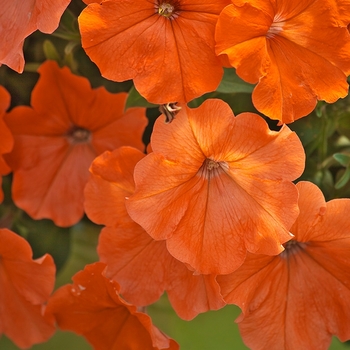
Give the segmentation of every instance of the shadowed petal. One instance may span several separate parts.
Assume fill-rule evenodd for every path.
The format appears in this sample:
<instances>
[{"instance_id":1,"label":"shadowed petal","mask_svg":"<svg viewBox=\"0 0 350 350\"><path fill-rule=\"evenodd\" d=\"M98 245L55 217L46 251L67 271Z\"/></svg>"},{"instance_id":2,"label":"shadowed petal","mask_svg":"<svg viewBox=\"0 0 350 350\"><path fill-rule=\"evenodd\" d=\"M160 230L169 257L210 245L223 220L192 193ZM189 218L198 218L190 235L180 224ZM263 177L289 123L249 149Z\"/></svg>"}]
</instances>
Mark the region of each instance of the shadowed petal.
<instances>
[{"instance_id":1,"label":"shadowed petal","mask_svg":"<svg viewBox=\"0 0 350 350\"><path fill-rule=\"evenodd\" d=\"M18 346L22 348L30 348L33 344L44 342L52 336L55 330L54 323L52 318L43 316L44 306L53 290L55 278L55 266L51 255L44 255L41 259L32 260L32 251L28 243L21 237L9 230L5 229L0 229L0 335L4 334L8 337Z\"/></svg>"},{"instance_id":2,"label":"shadowed petal","mask_svg":"<svg viewBox=\"0 0 350 350\"><path fill-rule=\"evenodd\" d=\"M93 159L102 152L126 145L132 146L143 150L142 135L147 122L144 108L132 108L124 113L124 107L127 96L125 93L111 94L103 88L92 89L87 79L73 75L67 67L61 68L54 61L47 61L39 69L41 76L32 93L32 107L19 106L12 110L5 119L14 135L15 141L14 150L5 158L14 170L12 193L15 203L35 219L50 218L59 226L70 226L78 222L83 217L83 190L89 177L88 169Z\"/></svg>"},{"instance_id":3,"label":"shadowed petal","mask_svg":"<svg viewBox=\"0 0 350 350\"><path fill-rule=\"evenodd\" d=\"M5 175L9 173L11 169L4 159L2 154L8 153L12 150L13 144L13 137L11 132L8 127L3 120L3 116L10 105L10 95L5 88L0 86L0 138L1 142L0 143L0 203L3 201L4 195L2 191L2 179L1 175Z\"/></svg>"},{"instance_id":4,"label":"shadowed petal","mask_svg":"<svg viewBox=\"0 0 350 350\"><path fill-rule=\"evenodd\" d=\"M30 0L26 1L18 0L4 1L6 0L0 0L1 13L0 14L0 25L2 36L0 43L0 65L4 64L8 66L19 73L23 73L24 64L24 60L22 48L25 38L38 29L45 33L52 33L58 27L60 19L64 11L70 2L70 0Z\"/></svg>"}]
</instances>

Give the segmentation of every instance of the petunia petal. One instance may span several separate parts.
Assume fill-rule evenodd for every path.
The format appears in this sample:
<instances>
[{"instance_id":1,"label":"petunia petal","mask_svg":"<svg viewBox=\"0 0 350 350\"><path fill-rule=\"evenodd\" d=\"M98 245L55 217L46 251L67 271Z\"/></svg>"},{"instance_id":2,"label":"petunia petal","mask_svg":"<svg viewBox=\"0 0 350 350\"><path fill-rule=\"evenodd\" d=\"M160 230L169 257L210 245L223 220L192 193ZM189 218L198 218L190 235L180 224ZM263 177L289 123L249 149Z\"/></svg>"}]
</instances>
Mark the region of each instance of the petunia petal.
<instances>
[{"instance_id":1,"label":"petunia petal","mask_svg":"<svg viewBox=\"0 0 350 350\"><path fill-rule=\"evenodd\" d=\"M282 38L275 38L270 45L269 52L271 59L271 65L267 68L265 76L261 78L253 93L253 102L255 107L263 113L269 116L277 116L272 119L278 119L286 123L294 122L296 116L303 116L309 114L315 107L318 100L324 100L329 103L335 102L341 97L345 97L348 92L348 86L343 71L329 61L308 49L302 47L281 37ZM294 78L292 79L283 72L288 72ZM289 58L288 62L285 59L287 54ZM289 60L293 62L292 66Z\"/></svg>"},{"instance_id":2,"label":"petunia petal","mask_svg":"<svg viewBox=\"0 0 350 350\"><path fill-rule=\"evenodd\" d=\"M216 280L215 275L199 275L188 269L186 266L175 259L173 259L173 268L170 268L168 277L170 286L167 287L167 292L170 303L179 317L186 320L190 320L197 316L199 313L203 313L208 311L221 309L226 304L223 299L220 292L220 288Z\"/></svg>"},{"instance_id":3,"label":"petunia petal","mask_svg":"<svg viewBox=\"0 0 350 350\"><path fill-rule=\"evenodd\" d=\"M299 204L301 213L291 231L296 237L286 244L286 250L277 257L248 254L245 263L232 274L216 277L225 300L241 307L242 313L237 320L243 339L247 346L253 349L328 349L332 335L337 335L342 341L349 340L350 309L348 302L350 295L350 281L348 252L350 244L350 225L344 214L350 210L350 199L338 199L325 203L322 193L315 185L307 182L301 182L297 184L300 194Z\"/></svg>"},{"instance_id":4,"label":"petunia petal","mask_svg":"<svg viewBox=\"0 0 350 350\"><path fill-rule=\"evenodd\" d=\"M5 123L3 119L5 112L9 108L10 104L10 95L4 87L0 86L0 141L1 139L0 146L0 203L3 201L4 195L2 191L2 179L1 175L5 175L9 173L11 169L4 159L2 154L8 153L12 150L14 141L12 134L8 127Z\"/></svg>"},{"instance_id":5,"label":"petunia petal","mask_svg":"<svg viewBox=\"0 0 350 350\"><path fill-rule=\"evenodd\" d=\"M234 271L242 264L247 250L272 255L277 254L283 250L281 244L290 239L289 229L298 214L297 200L299 196L294 185L290 182L302 173L304 166L304 154L299 138L285 126L278 132L270 131L264 121L256 115L247 113L234 117L228 106L223 101L207 100L197 109L183 108L169 126L160 120L156 122L152 137L152 145L153 153L149 154L136 165L135 172L136 191L126 203L129 214L137 222L156 240L167 240L167 248L175 258L193 267L197 272L207 274L223 274Z\"/></svg>"},{"instance_id":6,"label":"petunia petal","mask_svg":"<svg viewBox=\"0 0 350 350\"><path fill-rule=\"evenodd\" d=\"M44 342L52 336L55 330L53 318L43 316L43 307L54 287L55 273L55 266L51 255L45 255L41 258L36 260L32 260L32 252L28 243L21 237L9 230L5 229L0 229L0 335L4 334L10 338L16 345L22 348L30 348L33 344Z\"/></svg>"},{"instance_id":7,"label":"petunia petal","mask_svg":"<svg viewBox=\"0 0 350 350\"><path fill-rule=\"evenodd\" d=\"M143 306L151 304L158 300L166 289L168 282L166 277L167 271L166 267L170 265L170 261L173 259L166 249L164 242L158 242L154 240L138 225L131 221L129 225L125 225L114 228L107 227L102 230L99 238L98 253L101 261L107 264L106 277L107 277L119 282L121 288L120 292L127 301L139 306Z\"/></svg>"},{"instance_id":8,"label":"petunia petal","mask_svg":"<svg viewBox=\"0 0 350 350\"><path fill-rule=\"evenodd\" d=\"M175 310L180 317L189 320L201 313L211 309L219 309L225 305L220 294L219 287L215 280L215 276L204 276L196 274L181 262L175 259L169 254L164 241L156 241L151 237L137 224L130 218L125 209L125 197L131 195L134 191L133 170L137 162L145 156L138 151L128 147L123 147L112 152L106 152L95 159L90 169L91 177L85 189L85 207L89 216L93 221L107 225L101 232L99 239L98 252L101 261L107 263L106 276L120 283L121 292L125 299L138 306L144 306L155 302L166 291Z\"/></svg>"},{"instance_id":9,"label":"petunia petal","mask_svg":"<svg viewBox=\"0 0 350 350\"><path fill-rule=\"evenodd\" d=\"M129 147L122 147L111 152L107 151L95 159L90 168L91 177L86 186L84 192L85 201L84 206L88 217L95 223L113 227L117 225L126 224L132 222L125 208L125 197L131 195L134 191L134 185L133 174L135 166L145 155L136 149ZM103 205L96 205L96 203L103 203Z\"/></svg>"},{"instance_id":10,"label":"petunia petal","mask_svg":"<svg viewBox=\"0 0 350 350\"><path fill-rule=\"evenodd\" d=\"M174 8L174 17L166 18L158 13L158 5L146 0L136 2L131 0L119 1L111 0L100 3L90 2L88 6L79 17L79 23L82 36L82 45L89 56L99 67L103 76L113 80L120 81L134 79L135 87L149 102L161 104L172 102L187 102L207 92L215 90L219 84L223 74L221 63L214 53L214 28L219 12L230 2L226 0L212 1L213 0L172 1ZM111 65L111 51L115 63Z\"/></svg>"},{"instance_id":11,"label":"petunia petal","mask_svg":"<svg viewBox=\"0 0 350 350\"><path fill-rule=\"evenodd\" d=\"M226 54L231 65L237 68L236 71L241 78L250 83L257 83L259 79L264 73L265 66L269 64L269 59L266 44L265 35L269 28L273 20L273 8L271 2L245 1L237 2L233 5L227 6L220 14L216 29L215 37L216 43L216 51L218 55ZM251 50L252 46L256 50ZM254 22L254 26L250 25ZM244 26L245 30L241 30Z\"/></svg>"},{"instance_id":12,"label":"petunia petal","mask_svg":"<svg viewBox=\"0 0 350 350\"><path fill-rule=\"evenodd\" d=\"M100 153L125 145L133 146L143 150L142 135L147 122L144 108L133 108L124 113L124 107L127 96L125 93L111 94L103 88L92 90L87 79L73 75L67 67L60 69L55 61L47 61L39 69L41 76L32 93L32 108L20 106L13 109L5 118L15 138L14 150L5 158L15 171L12 190L15 203L35 219L50 218L59 226L70 226L78 222L83 217L83 190L89 176L88 169L93 159Z\"/></svg>"},{"instance_id":13,"label":"petunia petal","mask_svg":"<svg viewBox=\"0 0 350 350\"><path fill-rule=\"evenodd\" d=\"M106 264L96 263L91 265L87 265L84 270L77 273L73 278L74 284L64 286L57 290L50 300L46 312L54 315L58 324L61 329L70 330L83 335L97 350L118 349L178 349L178 345L173 340L169 339L153 326L148 315L136 311L136 307L124 301L120 296L118 283L103 276Z\"/></svg>"},{"instance_id":14,"label":"petunia petal","mask_svg":"<svg viewBox=\"0 0 350 350\"><path fill-rule=\"evenodd\" d=\"M350 72L350 48L349 33L347 27L349 23L350 7L344 1L322 0L310 0L299 2L284 0L278 2L272 1L250 0L232 0L232 4L226 7L221 13L218 20L216 31L216 51L218 55L227 55L231 65L235 67L238 75L243 79L251 83L258 83L253 92L253 104L261 112L273 119L277 119L284 123L290 123L310 113L315 107L318 99L331 103L347 95L348 91L347 76Z\"/></svg>"},{"instance_id":15,"label":"petunia petal","mask_svg":"<svg viewBox=\"0 0 350 350\"><path fill-rule=\"evenodd\" d=\"M64 11L70 2L70 0L31 0L27 1L15 0L10 1L0 0L1 13L0 14L0 26L2 30L2 39L0 42L0 65L5 64L19 73L23 73L24 63L24 59L22 50L24 39L37 29L45 33L52 33L58 26L61 17Z\"/></svg>"}]
</instances>

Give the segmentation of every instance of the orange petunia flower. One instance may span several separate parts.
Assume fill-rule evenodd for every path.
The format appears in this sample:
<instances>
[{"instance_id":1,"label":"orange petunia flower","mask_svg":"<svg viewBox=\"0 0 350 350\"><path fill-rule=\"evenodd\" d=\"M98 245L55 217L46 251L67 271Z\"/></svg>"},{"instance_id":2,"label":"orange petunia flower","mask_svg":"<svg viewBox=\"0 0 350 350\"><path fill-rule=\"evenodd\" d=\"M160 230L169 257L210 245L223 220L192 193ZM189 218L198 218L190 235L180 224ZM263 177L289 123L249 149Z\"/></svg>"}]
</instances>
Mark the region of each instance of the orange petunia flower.
<instances>
[{"instance_id":1,"label":"orange petunia flower","mask_svg":"<svg viewBox=\"0 0 350 350\"><path fill-rule=\"evenodd\" d=\"M3 201L4 197L2 190L2 179L1 175L5 175L9 173L11 169L5 161L2 154L8 153L12 150L13 144L13 137L9 129L3 120L4 115L6 110L10 107L10 95L4 87L0 86L0 145L0 203Z\"/></svg>"},{"instance_id":2,"label":"orange petunia flower","mask_svg":"<svg viewBox=\"0 0 350 350\"><path fill-rule=\"evenodd\" d=\"M214 45L214 34L215 26L219 13L231 1L227 0L158 0L154 1L144 0L118 0L90 1L84 0L89 5L82 12L78 19L82 38L82 45L89 57L96 63L104 77L117 81L133 79L136 88L149 102L163 104L170 102L187 102L217 88L223 75L223 70L220 61L215 54Z\"/></svg>"},{"instance_id":3,"label":"orange petunia flower","mask_svg":"<svg viewBox=\"0 0 350 350\"><path fill-rule=\"evenodd\" d=\"M123 147L112 152L106 152L95 159L90 168L91 177L85 189L85 209L90 219L97 223L108 225L101 232L99 239L98 251L101 261L107 263L106 276L118 282L121 287L121 293L125 299L138 306L144 306L155 302L166 290L170 301L178 315L184 319L188 320L193 318L202 312L219 309L225 305L220 294L219 288L214 275L195 275L185 265L174 258L167 252L165 241L155 241L137 224L129 217L125 207L125 197L131 195L134 191L133 171L135 166L145 155L135 149L127 147Z\"/></svg>"},{"instance_id":4,"label":"orange petunia flower","mask_svg":"<svg viewBox=\"0 0 350 350\"><path fill-rule=\"evenodd\" d=\"M350 205L350 199L336 199L326 203L320 190L313 183L301 182L297 184L300 194L299 202L300 214L290 231L295 235L294 239L285 244L285 251L275 257L249 254L242 267L230 275L217 277L222 288L222 292L227 302L238 305L242 310L241 316L237 319L242 337L247 346L252 349L328 349L332 335L336 335L343 341L350 339L350 261L349 257L350 245L350 222L348 216Z\"/></svg>"},{"instance_id":5,"label":"orange petunia flower","mask_svg":"<svg viewBox=\"0 0 350 350\"><path fill-rule=\"evenodd\" d=\"M58 27L61 16L70 2L70 0L13 0L9 1L5 0L0 0L0 9L1 7L0 18L1 37L0 44L0 65L4 64L8 66L19 73L22 73L24 68L23 45L25 38L38 29L42 32L47 33L52 33Z\"/></svg>"},{"instance_id":6,"label":"orange petunia flower","mask_svg":"<svg viewBox=\"0 0 350 350\"><path fill-rule=\"evenodd\" d=\"M346 78L350 73L350 37L347 27L350 21L350 6L347 0L307 0L303 1L281 0L232 0L232 4L226 7L220 15L216 30L216 51L218 55L223 54L227 55L232 66L237 68L237 74L246 81L253 84L258 83L253 92L253 103L258 110L273 119L277 119L285 123L290 123L310 113L315 107L318 99L331 103L347 95L348 91L348 86Z\"/></svg>"},{"instance_id":7,"label":"orange petunia flower","mask_svg":"<svg viewBox=\"0 0 350 350\"><path fill-rule=\"evenodd\" d=\"M122 349L135 350L142 349L146 350L151 349L179 349L177 343L163 334L153 325L149 316L137 311L136 307L124 301L119 294L119 286L116 282L105 277L105 263L96 263L87 266L73 277L73 285L66 285L57 290L50 299L47 308L47 313L54 315L59 327L64 330L69 330L82 335L93 345L95 350L116 350Z\"/></svg>"},{"instance_id":8,"label":"orange petunia flower","mask_svg":"<svg viewBox=\"0 0 350 350\"><path fill-rule=\"evenodd\" d=\"M12 194L15 204L35 219L50 218L59 226L70 226L79 221L83 215L83 189L89 177L88 169L93 159L106 150L110 150L125 145L130 145L143 150L142 135L147 122L144 108L133 108L123 112L127 93L110 94L103 87L92 90L87 79L73 75L67 67L60 69L55 62L48 61L39 68L41 76L32 94L31 107L21 106L13 109L6 117L6 121L14 135L15 143L13 151L7 158L14 171Z\"/></svg>"},{"instance_id":9,"label":"orange petunia flower","mask_svg":"<svg viewBox=\"0 0 350 350\"><path fill-rule=\"evenodd\" d=\"M7 229L0 229L0 337L3 333L14 342L19 348L29 348L34 344L44 342L52 336L55 330L54 322L52 318L43 316L43 309L54 287L55 275L55 266L52 257L46 254L40 259L32 260L32 251L30 246L27 241L13 232Z\"/></svg>"},{"instance_id":10,"label":"orange petunia flower","mask_svg":"<svg viewBox=\"0 0 350 350\"><path fill-rule=\"evenodd\" d=\"M156 240L166 240L168 250L177 259L193 267L197 272L207 274L223 274L232 272L242 264L247 251L273 255L280 253L284 248L280 245L291 238L288 230L298 215L297 199L298 193L291 181L299 176L304 168L304 153L302 145L296 134L284 125L279 132L270 131L265 121L254 113L243 113L235 117L227 104L220 100L206 100L198 109L183 108L171 124L164 124L162 117L156 121L151 141L153 152L138 163L135 169L136 191L126 203L129 214L139 224Z\"/></svg>"}]
</instances>

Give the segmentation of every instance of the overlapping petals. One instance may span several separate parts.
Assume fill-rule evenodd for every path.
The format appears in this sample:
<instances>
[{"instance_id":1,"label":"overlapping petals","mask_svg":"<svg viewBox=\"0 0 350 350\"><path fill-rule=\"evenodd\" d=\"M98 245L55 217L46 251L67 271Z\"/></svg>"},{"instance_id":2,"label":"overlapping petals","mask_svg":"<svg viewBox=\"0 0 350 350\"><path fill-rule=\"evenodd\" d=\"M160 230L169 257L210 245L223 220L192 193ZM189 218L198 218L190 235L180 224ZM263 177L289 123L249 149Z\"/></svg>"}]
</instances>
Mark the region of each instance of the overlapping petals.
<instances>
[{"instance_id":1,"label":"overlapping petals","mask_svg":"<svg viewBox=\"0 0 350 350\"><path fill-rule=\"evenodd\" d=\"M86 185L84 192L85 200L84 204L85 210L90 219L96 223L110 227L116 227L122 225L128 225L132 221L127 212L125 206L125 197L131 195L134 191L134 184L133 175L135 166L145 155L138 150L130 147L122 147L111 152L105 152L95 159L91 165L90 170L90 178Z\"/></svg>"},{"instance_id":2,"label":"overlapping petals","mask_svg":"<svg viewBox=\"0 0 350 350\"><path fill-rule=\"evenodd\" d=\"M138 312L136 307L124 301L119 294L119 286L116 282L105 277L104 271L106 265L102 263L96 263L91 265L87 265L84 270L77 273L73 278L73 285L66 285L57 290L50 300L47 309L47 313L54 316L60 328L66 330L70 330L82 335L93 345L95 350L111 350L128 349L132 350L145 349L152 349L156 350L165 349L178 349L176 342L168 338L152 325L151 320L148 315Z\"/></svg>"},{"instance_id":3,"label":"overlapping petals","mask_svg":"<svg viewBox=\"0 0 350 350\"><path fill-rule=\"evenodd\" d=\"M44 317L43 313L43 309L54 287L55 275L55 266L52 257L46 254L41 259L32 260L32 251L29 245L24 239L8 229L0 229L0 335L4 334L12 340L15 344L21 348L28 348L37 343L43 342L52 336L55 330L53 319L49 317Z\"/></svg>"},{"instance_id":4,"label":"overlapping petals","mask_svg":"<svg viewBox=\"0 0 350 350\"><path fill-rule=\"evenodd\" d=\"M50 218L59 226L70 226L79 221L83 215L83 189L89 177L88 169L93 159L107 149L111 150L124 145L129 145L143 150L142 135L147 122L144 108L132 108L124 112L124 107L127 94L123 93L115 94L108 93L103 87L92 90L87 79L73 75L68 68L60 69L55 62L46 61L39 69L41 76L32 93L31 107L20 106L15 108L7 115L6 120L15 138L15 145L12 153L6 158L14 170L12 193L15 204L35 219Z\"/></svg>"},{"instance_id":5,"label":"overlapping petals","mask_svg":"<svg viewBox=\"0 0 350 350\"><path fill-rule=\"evenodd\" d=\"M219 276L218 280L226 301L238 305L242 310L242 314L237 320L244 342L252 349L328 349L332 335L336 335L343 341L350 339L350 263L349 259L350 239L350 223L348 217L350 206L350 199L336 199L326 203L320 190L313 184L306 182L297 183L300 194L299 204L300 208L300 215L290 230L296 237L286 244L286 251L275 257L249 254L243 265L235 272L226 276Z\"/></svg>"},{"instance_id":6,"label":"overlapping petals","mask_svg":"<svg viewBox=\"0 0 350 350\"><path fill-rule=\"evenodd\" d=\"M13 137L9 129L5 123L3 119L5 112L10 106L10 95L4 87L0 86L0 145L0 204L3 200L4 196L2 190L2 180L1 175L5 175L9 173L11 169L4 159L2 154L8 153L12 150L13 144Z\"/></svg>"},{"instance_id":7,"label":"overlapping petals","mask_svg":"<svg viewBox=\"0 0 350 350\"><path fill-rule=\"evenodd\" d=\"M241 265L246 255L246 251L275 255L283 250L281 244L290 239L289 229L298 215L297 199L299 194L291 181L302 174L304 166L304 152L298 137L285 126L278 132L270 131L265 121L257 115L250 113L244 113L235 117L227 104L219 100L207 100L197 109L183 108L171 124L164 124L162 117L156 121L151 141L153 152L138 163L135 169L135 192L126 203L129 214L139 224L156 240L166 240L168 250L177 259L193 267L197 272L207 274L223 274L232 272Z\"/></svg>"},{"instance_id":8,"label":"overlapping petals","mask_svg":"<svg viewBox=\"0 0 350 350\"><path fill-rule=\"evenodd\" d=\"M226 7L221 13L217 24L216 37L216 53L227 55L232 66L237 67L237 74L243 79L251 83L258 83L252 95L254 105L258 110L273 119L277 119L285 123L290 123L308 114L315 108L317 100L322 100L331 103L347 95L348 89L346 78L350 73L350 37L347 27L350 21L350 6L343 0L308 0L303 2L286 0L278 1L232 0L232 4Z\"/></svg>"},{"instance_id":9,"label":"overlapping petals","mask_svg":"<svg viewBox=\"0 0 350 350\"><path fill-rule=\"evenodd\" d=\"M70 0L14 0L8 1L4 0L0 0L0 8L1 6L0 19L1 36L0 45L0 65L5 64L17 72L22 73L24 68L23 45L25 38L38 29L45 33L52 33L58 27L60 19L64 11L70 2Z\"/></svg>"},{"instance_id":10,"label":"overlapping petals","mask_svg":"<svg viewBox=\"0 0 350 350\"><path fill-rule=\"evenodd\" d=\"M191 320L199 314L211 310L221 309L225 304L220 294L220 290L214 275L203 275L195 274L182 263L171 256L167 250L165 241L156 241L152 238L136 223L132 223L128 226L115 228L107 227L102 230L99 241L98 252L101 260L107 264L107 276L119 282L121 286L121 292L127 300L139 306L148 305L158 300L165 290L167 292L170 302L180 318L187 320Z\"/></svg>"},{"instance_id":11,"label":"overlapping petals","mask_svg":"<svg viewBox=\"0 0 350 350\"><path fill-rule=\"evenodd\" d=\"M215 90L219 84L223 74L221 63L215 54L214 45L214 33L216 21L221 10L228 4L230 0L159 0L155 1L143 0L107 0L105 1L85 1L88 5L79 18L79 22L83 47L91 59L96 63L104 77L117 81L133 79L136 88L149 102L161 104L172 102L187 102L207 92Z\"/></svg>"},{"instance_id":12,"label":"overlapping petals","mask_svg":"<svg viewBox=\"0 0 350 350\"><path fill-rule=\"evenodd\" d=\"M94 160L90 169L92 175L85 189L85 207L88 217L98 223L108 225L101 232L99 240L98 251L101 261L107 263L106 276L118 282L121 287L121 292L125 299L138 306L148 305L156 301L166 290L173 306L178 315L185 319L192 319L199 313L220 308L224 305L215 276L194 275L185 265L172 257L167 250L165 241L156 241L147 234L142 227L132 221L125 209L125 197L130 196L134 191L133 171L135 166L144 156L139 150L123 147L112 152L106 152Z\"/></svg>"}]
</instances>

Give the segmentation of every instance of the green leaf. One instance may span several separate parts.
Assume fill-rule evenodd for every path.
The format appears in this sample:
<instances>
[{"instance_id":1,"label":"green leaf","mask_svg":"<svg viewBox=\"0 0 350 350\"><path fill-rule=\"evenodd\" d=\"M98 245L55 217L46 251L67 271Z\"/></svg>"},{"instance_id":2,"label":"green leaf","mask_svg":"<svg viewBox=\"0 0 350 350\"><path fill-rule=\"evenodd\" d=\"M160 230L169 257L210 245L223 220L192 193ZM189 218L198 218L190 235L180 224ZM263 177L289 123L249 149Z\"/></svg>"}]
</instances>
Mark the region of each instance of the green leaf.
<instances>
[{"instance_id":1,"label":"green leaf","mask_svg":"<svg viewBox=\"0 0 350 350\"><path fill-rule=\"evenodd\" d=\"M147 101L144 97L140 95L138 91L136 90L134 86L129 90L129 93L126 101L125 110L131 107L142 107L151 108L158 107L158 105L152 104Z\"/></svg>"},{"instance_id":2,"label":"green leaf","mask_svg":"<svg viewBox=\"0 0 350 350\"><path fill-rule=\"evenodd\" d=\"M335 153L334 155L333 153L333 158L341 164L342 166L347 167L350 165L350 154L340 153Z\"/></svg>"},{"instance_id":3,"label":"green leaf","mask_svg":"<svg viewBox=\"0 0 350 350\"><path fill-rule=\"evenodd\" d=\"M96 249L97 245L98 237L101 227L93 224L82 221L71 228L71 249L69 257L65 264L57 276L56 283L56 288L60 286L71 282L71 277L77 272L81 270L88 264L98 261L98 257Z\"/></svg>"},{"instance_id":4,"label":"green leaf","mask_svg":"<svg viewBox=\"0 0 350 350\"><path fill-rule=\"evenodd\" d=\"M46 59L51 60L53 60L59 63L61 62L61 58L58 52L53 43L49 40L45 40L43 44L43 49Z\"/></svg>"},{"instance_id":5,"label":"green leaf","mask_svg":"<svg viewBox=\"0 0 350 350\"><path fill-rule=\"evenodd\" d=\"M311 116L306 117L308 118L299 119L289 126L292 130L296 132L300 139L305 149L307 155L310 155L313 151L319 147L322 141L321 136L322 128L322 124L314 121L315 117Z\"/></svg>"},{"instance_id":6,"label":"green leaf","mask_svg":"<svg viewBox=\"0 0 350 350\"><path fill-rule=\"evenodd\" d=\"M79 43L81 42L77 19L73 12L71 12L68 8L64 13L61 19L59 28L50 35L69 41L73 41Z\"/></svg>"},{"instance_id":7,"label":"green leaf","mask_svg":"<svg viewBox=\"0 0 350 350\"><path fill-rule=\"evenodd\" d=\"M38 68L39 70L40 64L41 63L37 63L31 62L29 63L25 63L24 72L37 73Z\"/></svg>"},{"instance_id":8,"label":"green leaf","mask_svg":"<svg viewBox=\"0 0 350 350\"><path fill-rule=\"evenodd\" d=\"M79 48L78 43L73 41L69 41L71 42L68 42L64 49L64 51L65 55L69 55L73 53L73 51L77 48Z\"/></svg>"},{"instance_id":9,"label":"green leaf","mask_svg":"<svg viewBox=\"0 0 350 350\"><path fill-rule=\"evenodd\" d=\"M216 91L218 92L225 93L250 93L254 90L254 85L247 83L237 76L237 75L234 68L224 68L224 75L222 80L219 86Z\"/></svg>"},{"instance_id":10,"label":"green leaf","mask_svg":"<svg viewBox=\"0 0 350 350\"><path fill-rule=\"evenodd\" d=\"M319 101L316 106L315 109L315 113L318 118L320 118L326 113L325 108L326 110L327 104L323 101Z\"/></svg>"},{"instance_id":11,"label":"green leaf","mask_svg":"<svg viewBox=\"0 0 350 350\"><path fill-rule=\"evenodd\" d=\"M350 167L348 167L340 178L336 183L334 187L336 188L334 189L340 189L342 188L349 182L350 178Z\"/></svg>"},{"instance_id":12,"label":"green leaf","mask_svg":"<svg viewBox=\"0 0 350 350\"><path fill-rule=\"evenodd\" d=\"M66 30L67 32L79 34L78 24L77 23L77 19L73 12L68 9L66 9L66 10L63 14L60 21L60 27Z\"/></svg>"}]
</instances>

